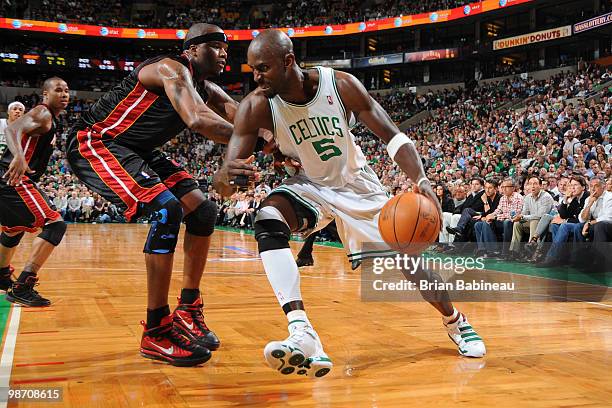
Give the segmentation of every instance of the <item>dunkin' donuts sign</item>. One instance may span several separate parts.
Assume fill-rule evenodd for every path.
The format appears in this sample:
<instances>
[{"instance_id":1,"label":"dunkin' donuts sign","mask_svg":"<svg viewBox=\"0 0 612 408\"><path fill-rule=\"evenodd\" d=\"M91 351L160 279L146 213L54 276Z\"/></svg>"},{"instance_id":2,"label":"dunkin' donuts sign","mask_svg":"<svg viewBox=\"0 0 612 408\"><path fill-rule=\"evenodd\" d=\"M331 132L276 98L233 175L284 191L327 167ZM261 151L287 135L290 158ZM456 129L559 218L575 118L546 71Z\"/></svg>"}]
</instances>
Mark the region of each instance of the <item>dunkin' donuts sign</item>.
<instances>
[{"instance_id":1,"label":"dunkin' donuts sign","mask_svg":"<svg viewBox=\"0 0 612 408\"><path fill-rule=\"evenodd\" d=\"M570 25L541 31L493 41L493 50L499 50L536 43L540 42L553 40L571 36L572 34L572 29Z\"/></svg>"}]
</instances>

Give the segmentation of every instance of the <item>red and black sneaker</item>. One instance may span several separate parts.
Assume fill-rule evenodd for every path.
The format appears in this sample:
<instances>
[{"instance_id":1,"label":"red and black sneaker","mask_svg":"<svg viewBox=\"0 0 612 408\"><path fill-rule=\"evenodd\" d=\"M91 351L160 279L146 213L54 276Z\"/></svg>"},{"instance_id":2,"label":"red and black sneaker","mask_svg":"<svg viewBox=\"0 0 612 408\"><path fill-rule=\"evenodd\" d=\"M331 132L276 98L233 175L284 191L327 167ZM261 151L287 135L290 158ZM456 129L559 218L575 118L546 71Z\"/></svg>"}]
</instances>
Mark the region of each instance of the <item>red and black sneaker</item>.
<instances>
[{"instance_id":1,"label":"red and black sneaker","mask_svg":"<svg viewBox=\"0 0 612 408\"><path fill-rule=\"evenodd\" d=\"M41 296L33 287L38 286L38 277L34 275L35 276L28 276L24 282L20 282L19 280L14 281L11 287L7 291L5 299L10 302L19 304L30 307L46 307L51 305L51 301Z\"/></svg>"},{"instance_id":2,"label":"red and black sneaker","mask_svg":"<svg viewBox=\"0 0 612 408\"><path fill-rule=\"evenodd\" d=\"M2 290L7 291L12 285L14 281L12 277L14 272L14 270L13 266L9 264L7 267L1 268L0 269L0 290Z\"/></svg>"},{"instance_id":3,"label":"red and black sneaker","mask_svg":"<svg viewBox=\"0 0 612 408\"><path fill-rule=\"evenodd\" d=\"M207 326L204 320L203 311L203 305L200 297L192 304L182 303L179 297L179 303L173 314L174 316L174 325L177 330L191 340L211 350L219 349L220 341L216 335Z\"/></svg>"},{"instance_id":4,"label":"red and black sneaker","mask_svg":"<svg viewBox=\"0 0 612 408\"><path fill-rule=\"evenodd\" d=\"M172 322L172 314L162 318L161 324L157 327L148 329L144 321L140 321L144 328L141 343L140 352L143 357L163 361L175 366L187 367L202 364L209 360L212 354L208 349L198 344L191 341L176 330Z\"/></svg>"}]
</instances>

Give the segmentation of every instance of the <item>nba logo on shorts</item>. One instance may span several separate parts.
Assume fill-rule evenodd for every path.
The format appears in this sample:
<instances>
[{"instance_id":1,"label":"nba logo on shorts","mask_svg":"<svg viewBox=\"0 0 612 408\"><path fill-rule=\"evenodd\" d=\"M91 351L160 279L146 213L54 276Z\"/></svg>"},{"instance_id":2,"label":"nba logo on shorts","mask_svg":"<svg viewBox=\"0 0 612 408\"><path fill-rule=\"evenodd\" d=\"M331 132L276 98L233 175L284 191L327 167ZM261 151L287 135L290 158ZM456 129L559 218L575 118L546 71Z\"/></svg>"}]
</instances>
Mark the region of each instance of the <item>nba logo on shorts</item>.
<instances>
[{"instance_id":1,"label":"nba logo on shorts","mask_svg":"<svg viewBox=\"0 0 612 408\"><path fill-rule=\"evenodd\" d=\"M146 173L147 172L141 171L141 175L147 179L151 178L149 177L151 176Z\"/></svg>"},{"instance_id":2,"label":"nba logo on shorts","mask_svg":"<svg viewBox=\"0 0 612 408\"><path fill-rule=\"evenodd\" d=\"M329 96L328 94L327 99L329 104L332 105L333 105L333 100L330 94Z\"/></svg>"}]
</instances>

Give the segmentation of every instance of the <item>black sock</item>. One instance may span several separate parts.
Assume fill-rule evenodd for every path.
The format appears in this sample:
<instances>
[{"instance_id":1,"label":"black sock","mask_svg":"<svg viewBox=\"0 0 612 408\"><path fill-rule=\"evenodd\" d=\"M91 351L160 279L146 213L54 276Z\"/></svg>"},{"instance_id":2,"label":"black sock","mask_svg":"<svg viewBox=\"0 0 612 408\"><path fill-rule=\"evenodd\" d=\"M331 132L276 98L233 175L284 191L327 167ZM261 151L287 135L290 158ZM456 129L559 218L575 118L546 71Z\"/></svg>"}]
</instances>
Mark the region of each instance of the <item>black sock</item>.
<instances>
[{"instance_id":1,"label":"black sock","mask_svg":"<svg viewBox=\"0 0 612 408\"><path fill-rule=\"evenodd\" d=\"M17 280L20 283L25 283L27 279L27 278L33 276L34 278L37 274L33 272L27 271L22 271Z\"/></svg>"},{"instance_id":2,"label":"black sock","mask_svg":"<svg viewBox=\"0 0 612 408\"><path fill-rule=\"evenodd\" d=\"M292 301L287 303L282 306L282 308L285 314L287 314L292 311L297 310L305 310L304 305L302 300L295 300L297 301Z\"/></svg>"},{"instance_id":3,"label":"black sock","mask_svg":"<svg viewBox=\"0 0 612 408\"><path fill-rule=\"evenodd\" d=\"M181 291L180 299L181 297L181 303L187 304L191 304L195 302L199 297L200 293L199 289L191 289L183 288Z\"/></svg>"},{"instance_id":4,"label":"black sock","mask_svg":"<svg viewBox=\"0 0 612 408\"><path fill-rule=\"evenodd\" d=\"M168 304L159 308L151 310L152 309L147 309L147 327L148 329L156 327L160 325L162 318L170 314L170 309Z\"/></svg>"}]
</instances>

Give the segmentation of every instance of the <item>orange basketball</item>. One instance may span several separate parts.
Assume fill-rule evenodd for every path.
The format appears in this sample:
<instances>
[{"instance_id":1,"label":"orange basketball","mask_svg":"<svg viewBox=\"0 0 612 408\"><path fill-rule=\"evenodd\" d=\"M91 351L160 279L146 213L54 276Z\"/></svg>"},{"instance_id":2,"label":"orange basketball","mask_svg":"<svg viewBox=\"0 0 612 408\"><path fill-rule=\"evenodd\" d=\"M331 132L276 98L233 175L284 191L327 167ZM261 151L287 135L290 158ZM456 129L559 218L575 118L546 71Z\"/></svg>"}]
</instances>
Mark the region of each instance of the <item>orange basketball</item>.
<instances>
[{"instance_id":1,"label":"orange basketball","mask_svg":"<svg viewBox=\"0 0 612 408\"><path fill-rule=\"evenodd\" d=\"M378 226L383 239L393 249L409 255L419 255L436 240L440 231L441 222L435 204L425 195L410 192L397 195L387 202L380 213Z\"/></svg>"}]
</instances>

